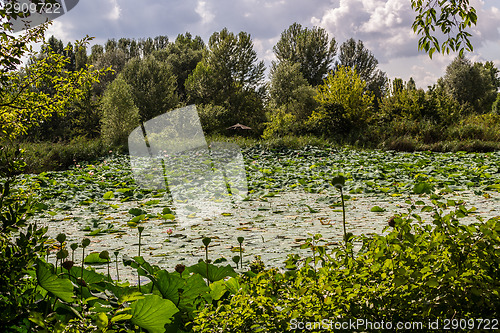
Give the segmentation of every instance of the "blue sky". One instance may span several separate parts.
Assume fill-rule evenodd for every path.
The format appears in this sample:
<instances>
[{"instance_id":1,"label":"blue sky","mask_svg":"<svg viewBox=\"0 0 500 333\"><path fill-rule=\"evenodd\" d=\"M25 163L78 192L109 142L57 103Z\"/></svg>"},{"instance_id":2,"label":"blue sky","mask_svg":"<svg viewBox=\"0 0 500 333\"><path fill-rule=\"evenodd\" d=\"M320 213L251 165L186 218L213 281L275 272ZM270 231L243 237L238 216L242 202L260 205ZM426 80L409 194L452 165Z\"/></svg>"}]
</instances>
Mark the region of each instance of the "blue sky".
<instances>
[{"instance_id":1,"label":"blue sky","mask_svg":"<svg viewBox=\"0 0 500 333\"><path fill-rule=\"evenodd\" d=\"M189 31L194 35L200 35L206 42L212 33L225 27L234 32L245 31L251 34L258 56L269 65L274 58L272 49L278 40L281 32L295 22L309 27L318 26L323 27L339 44L352 37L363 41L379 61L379 67L388 74L389 78L399 77L406 80L413 76L419 87L426 88L443 75L446 67L456 55L434 55L432 61L424 52L418 52L417 45L418 38L411 29L414 14L408 0L206 0L80 0L79 4L68 13L54 21L47 35L54 35L66 43L82 38L87 35L95 37L94 43L103 43L109 38L128 37L132 38L151 37L166 35L173 41L178 34ZM474 61L493 61L500 68L500 2L496 0L470 0L478 13L478 25L472 29L475 51L466 55Z\"/></svg>"}]
</instances>

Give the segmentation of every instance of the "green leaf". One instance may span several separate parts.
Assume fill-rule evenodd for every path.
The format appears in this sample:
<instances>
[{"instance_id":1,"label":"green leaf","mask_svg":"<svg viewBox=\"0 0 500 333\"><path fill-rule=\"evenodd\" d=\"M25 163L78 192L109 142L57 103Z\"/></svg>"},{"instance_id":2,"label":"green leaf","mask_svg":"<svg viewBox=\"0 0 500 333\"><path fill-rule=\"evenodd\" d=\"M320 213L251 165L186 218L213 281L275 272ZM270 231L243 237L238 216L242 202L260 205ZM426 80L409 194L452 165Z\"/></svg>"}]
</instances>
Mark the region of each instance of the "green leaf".
<instances>
[{"instance_id":1,"label":"green leaf","mask_svg":"<svg viewBox=\"0 0 500 333\"><path fill-rule=\"evenodd\" d=\"M226 293L227 289L225 282L226 281L220 280L210 284L210 288L211 290L210 295L212 296L213 300L218 300Z\"/></svg>"},{"instance_id":2,"label":"green leaf","mask_svg":"<svg viewBox=\"0 0 500 333\"><path fill-rule=\"evenodd\" d=\"M38 284L43 288L57 297L66 302L71 302L74 300L73 285L69 279L63 279L52 273L51 266L50 264L42 262L39 258L36 261L36 275Z\"/></svg>"},{"instance_id":3,"label":"green leaf","mask_svg":"<svg viewBox=\"0 0 500 333\"><path fill-rule=\"evenodd\" d=\"M89 264L96 264L107 263L108 261L106 259L100 258L100 253L98 252L92 252L85 257L84 263Z\"/></svg>"},{"instance_id":4,"label":"green leaf","mask_svg":"<svg viewBox=\"0 0 500 333\"><path fill-rule=\"evenodd\" d=\"M162 269L155 274L156 286L164 298L171 300L175 304L179 304L179 310L180 309L191 314L196 310L195 300L200 297L203 297L207 303L211 301L210 291L202 277L198 274L194 274L185 279L174 273L170 273ZM186 270L182 275L186 275Z\"/></svg>"},{"instance_id":5,"label":"green leaf","mask_svg":"<svg viewBox=\"0 0 500 333\"><path fill-rule=\"evenodd\" d=\"M138 216L145 215L146 213L146 212L138 208L133 208L129 210L129 212L131 215Z\"/></svg>"},{"instance_id":6,"label":"green leaf","mask_svg":"<svg viewBox=\"0 0 500 333\"><path fill-rule=\"evenodd\" d=\"M431 184L424 182L420 182L414 186L413 191L416 194L424 194L422 193L430 194L433 188Z\"/></svg>"},{"instance_id":7,"label":"green leaf","mask_svg":"<svg viewBox=\"0 0 500 333\"><path fill-rule=\"evenodd\" d=\"M208 273L210 281L214 282L215 281L221 280L227 277L235 277L238 275L230 265L224 266L216 266L208 263ZM192 272L200 274L202 277L207 278L207 265L203 260L197 264L186 268L186 272Z\"/></svg>"},{"instance_id":8,"label":"green leaf","mask_svg":"<svg viewBox=\"0 0 500 333\"><path fill-rule=\"evenodd\" d=\"M165 331L164 325L171 323L171 318L179 311L172 301L160 297L156 295L146 295L144 299L138 300L130 305L132 318L131 320L133 324L137 325L142 328L148 330L149 333L164 333Z\"/></svg>"},{"instance_id":9,"label":"green leaf","mask_svg":"<svg viewBox=\"0 0 500 333\"><path fill-rule=\"evenodd\" d=\"M436 278L430 278L427 282L426 280L426 285L430 287L434 287L432 288L439 286L439 284Z\"/></svg>"},{"instance_id":10,"label":"green leaf","mask_svg":"<svg viewBox=\"0 0 500 333\"><path fill-rule=\"evenodd\" d=\"M235 278L231 278L226 281L225 282L227 289L228 290L232 293L230 294L235 294L239 291L241 287L237 279Z\"/></svg>"},{"instance_id":11,"label":"green leaf","mask_svg":"<svg viewBox=\"0 0 500 333\"><path fill-rule=\"evenodd\" d=\"M103 199L106 200L112 200L110 199L114 198L114 194L113 191L109 191L107 192L103 195Z\"/></svg>"},{"instance_id":12,"label":"green leaf","mask_svg":"<svg viewBox=\"0 0 500 333\"><path fill-rule=\"evenodd\" d=\"M137 223L145 219L146 217L146 215L142 214L143 215L136 216L133 218L132 218L130 222Z\"/></svg>"},{"instance_id":13,"label":"green leaf","mask_svg":"<svg viewBox=\"0 0 500 333\"><path fill-rule=\"evenodd\" d=\"M385 212L386 210L378 206L373 206L375 207L372 207L370 211L373 212Z\"/></svg>"},{"instance_id":14,"label":"green leaf","mask_svg":"<svg viewBox=\"0 0 500 333\"><path fill-rule=\"evenodd\" d=\"M82 279L88 284L94 284L99 283L105 280L105 276L101 274L99 274L92 270L84 269L83 270L83 275ZM82 268L81 267L73 266L70 271L70 274L75 277L80 277L80 276L82 272Z\"/></svg>"}]
</instances>

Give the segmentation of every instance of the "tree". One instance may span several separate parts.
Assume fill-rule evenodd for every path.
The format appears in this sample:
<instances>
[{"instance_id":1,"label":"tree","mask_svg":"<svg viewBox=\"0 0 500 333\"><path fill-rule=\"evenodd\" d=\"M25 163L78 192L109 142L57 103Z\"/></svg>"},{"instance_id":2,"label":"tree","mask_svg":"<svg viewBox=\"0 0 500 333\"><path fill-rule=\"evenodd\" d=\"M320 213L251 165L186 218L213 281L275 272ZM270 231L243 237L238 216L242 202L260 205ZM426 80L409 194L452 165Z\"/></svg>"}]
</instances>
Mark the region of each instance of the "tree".
<instances>
[{"instance_id":1,"label":"tree","mask_svg":"<svg viewBox=\"0 0 500 333\"><path fill-rule=\"evenodd\" d=\"M167 36L159 35L154 38L154 50L158 51L159 50L166 48L169 44L169 39Z\"/></svg>"},{"instance_id":2,"label":"tree","mask_svg":"<svg viewBox=\"0 0 500 333\"><path fill-rule=\"evenodd\" d=\"M451 51L458 51L462 57L464 50L473 51L473 46L469 38L472 35L466 30L477 23L477 16L475 8L469 5L469 0L412 0L411 3L416 15L415 19L412 25L414 32L421 36L418 43L419 50L425 50L431 58L434 52L448 53ZM436 27L440 29L441 35L435 36ZM440 43L439 38L442 34L445 38L444 42Z\"/></svg>"},{"instance_id":3,"label":"tree","mask_svg":"<svg viewBox=\"0 0 500 333\"><path fill-rule=\"evenodd\" d=\"M495 80L496 75L494 66L490 64L485 65L480 63L473 64L470 60L462 56L458 56L447 66L445 76L437 82L444 87L446 92L462 105L468 104L477 112L489 112L496 97L497 86Z\"/></svg>"},{"instance_id":4,"label":"tree","mask_svg":"<svg viewBox=\"0 0 500 333\"><path fill-rule=\"evenodd\" d=\"M44 120L55 114L64 114L70 102L81 97L84 93L82 88L86 83L98 81L100 71L92 70L87 67L76 71L65 70L71 59L50 50L42 57L37 57L35 52L28 53L27 48L18 49L17 39L23 40L38 41L47 27L43 26L35 35L30 31L19 37L9 38L1 42L1 48L8 54L18 54L19 59L27 54L34 60L30 66L26 67L22 73L15 71L10 71L2 75L0 102L0 137L12 139L26 133L29 128L37 125ZM51 86L50 92L39 89L42 85ZM88 38L76 44L81 45L88 43Z\"/></svg>"},{"instance_id":5,"label":"tree","mask_svg":"<svg viewBox=\"0 0 500 333\"><path fill-rule=\"evenodd\" d=\"M205 49L205 45L201 37L197 36L193 38L191 34L187 33L185 35L179 34L174 43L170 43L164 48L154 52L153 54L155 58L170 65L174 74L177 78L177 93L180 99L186 101L186 94L185 83L188 77L194 70L199 62L202 60Z\"/></svg>"},{"instance_id":6,"label":"tree","mask_svg":"<svg viewBox=\"0 0 500 333\"><path fill-rule=\"evenodd\" d=\"M366 81L368 90L372 92L376 98L376 101L381 98L384 92L387 81L387 77L385 73L377 69L378 61L375 57L372 52L366 49L362 41L360 40L356 43L354 39L352 38L343 43L340 47L339 57L337 63L336 62L337 67L345 67L356 68L356 72L358 73L362 80Z\"/></svg>"},{"instance_id":7,"label":"tree","mask_svg":"<svg viewBox=\"0 0 500 333\"><path fill-rule=\"evenodd\" d=\"M104 49L102 45L96 44L91 47L91 54L89 60L89 61L91 64L95 64L100 57L104 54Z\"/></svg>"},{"instance_id":8,"label":"tree","mask_svg":"<svg viewBox=\"0 0 500 333\"><path fill-rule=\"evenodd\" d=\"M171 67L167 64L156 59L151 55L143 59L137 58L133 58L127 63L122 72L124 80L132 87L131 92L136 106L139 110L140 119L144 122L168 111L176 107L178 103L178 97L176 93L176 78Z\"/></svg>"},{"instance_id":9,"label":"tree","mask_svg":"<svg viewBox=\"0 0 500 333\"><path fill-rule=\"evenodd\" d=\"M94 86L94 91L97 96L102 96L107 87L117 76L121 72L125 66L127 62L127 56L124 51L118 48L112 48L107 51L96 58L94 58L94 52L91 56L95 62L93 63L97 69L102 70L109 68L113 71L109 71L104 75L101 78ZM100 52L97 49L96 52Z\"/></svg>"},{"instance_id":10,"label":"tree","mask_svg":"<svg viewBox=\"0 0 500 333\"><path fill-rule=\"evenodd\" d=\"M305 131L305 124L312 112L317 106L315 98L316 90L309 84L300 71L300 64L283 61L273 67L270 74L271 80L269 90L270 102L268 106L268 121L263 136L264 139L285 136L293 133L298 134Z\"/></svg>"},{"instance_id":11,"label":"tree","mask_svg":"<svg viewBox=\"0 0 500 333\"><path fill-rule=\"evenodd\" d=\"M385 95L381 102L380 107L379 118L387 122L390 122L395 119L398 121L402 119L415 120L420 120L424 117L431 117L436 115L430 115L430 110L431 110L425 97L425 92L421 89L416 89L411 81L405 84L402 79L397 78L392 81L392 87L391 92Z\"/></svg>"},{"instance_id":12,"label":"tree","mask_svg":"<svg viewBox=\"0 0 500 333\"><path fill-rule=\"evenodd\" d=\"M102 110L101 131L103 140L108 144L117 145L121 145L126 144L129 135L139 124L139 111L135 103L131 92L132 88L120 74L107 88L102 99Z\"/></svg>"},{"instance_id":13,"label":"tree","mask_svg":"<svg viewBox=\"0 0 500 333\"><path fill-rule=\"evenodd\" d=\"M282 111L293 114L296 120L302 123L311 115L312 110L316 108L317 104L314 98L316 94L316 90L309 84L300 71L300 65L297 63L294 64L284 61L272 68L270 75L271 79L269 91L270 99L270 109L282 108Z\"/></svg>"},{"instance_id":14,"label":"tree","mask_svg":"<svg viewBox=\"0 0 500 333\"><path fill-rule=\"evenodd\" d=\"M230 116L222 122L225 126L235 122L245 122L252 127L256 126L264 120L263 105L262 101L263 95L263 81L265 67L263 61L258 61L256 52L253 48L253 43L249 34L242 32L236 35L225 28L219 32L214 33L209 39L208 48L202 60L197 66L185 83L189 101L198 104L211 104L225 107L229 112Z\"/></svg>"},{"instance_id":15,"label":"tree","mask_svg":"<svg viewBox=\"0 0 500 333\"><path fill-rule=\"evenodd\" d=\"M86 66L89 62L87 54L87 48L84 46L75 46L75 66L76 70L79 70L86 67Z\"/></svg>"},{"instance_id":16,"label":"tree","mask_svg":"<svg viewBox=\"0 0 500 333\"><path fill-rule=\"evenodd\" d=\"M333 60L336 54L336 41L332 38L329 42L329 36L323 28L313 27L312 29L304 28L298 23L294 23L286 30L281 35L280 39L273 49L276 56L279 62L286 61L300 64L300 70L304 77L311 85L315 86L322 83L323 78L332 68L333 64Z\"/></svg>"},{"instance_id":17,"label":"tree","mask_svg":"<svg viewBox=\"0 0 500 333\"><path fill-rule=\"evenodd\" d=\"M318 91L316 98L321 107L314 110L308 122L314 127L322 133L335 134L346 134L355 129L360 130L364 127L371 114L373 102L373 97L371 93L366 90L366 83L357 73L355 68L343 67L339 67L335 73L331 72L324 81L324 84L317 87Z\"/></svg>"}]
</instances>

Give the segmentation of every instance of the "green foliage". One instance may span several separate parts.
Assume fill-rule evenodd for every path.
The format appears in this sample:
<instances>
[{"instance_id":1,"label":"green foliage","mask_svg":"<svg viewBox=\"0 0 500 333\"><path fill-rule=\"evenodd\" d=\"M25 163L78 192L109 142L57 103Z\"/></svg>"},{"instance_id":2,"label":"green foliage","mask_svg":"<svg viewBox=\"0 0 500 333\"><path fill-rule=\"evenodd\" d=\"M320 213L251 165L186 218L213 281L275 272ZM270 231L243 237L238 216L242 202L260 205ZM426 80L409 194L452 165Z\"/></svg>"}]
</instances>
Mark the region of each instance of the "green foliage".
<instances>
[{"instance_id":1,"label":"green foliage","mask_svg":"<svg viewBox=\"0 0 500 333\"><path fill-rule=\"evenodd\" d=\"M131 59L126 65L122 72L123 78L131 87L131 91L133 100L139 111L140 120L144 122L168 111L176 107L178 103L178 97L176 91L176 84L177 80L170 65L158 60L151 54L143 59L137 58Z\"/></svg>"},{"instance_id":2,"label":"green foliage","mask_svg":"<svg viewBox=\"0 0 500 333\"><path fill-rule=\"evenodd\" d=\"M461 105L470 105L477 113L482 113L491 111L492 105L496 97L497 86L496 83L496 73L498 70L491 64L474 63L463 57L456 57L453 61L446 69L446 74L438 84L442 84L447 93Z\"/></svg>"},{"instance_id":3,"label":"green foliage","mask_svg":"<svg viewBox=\"0 0 500 333\"><path fill-rule=\"evenodd\" d=\"M18 50L17 38L2 40L2 47L7 54L17 52L25 56L31 56L34 61L21 72L10 71L3 78L2 93L0 99L0 134L2 138L13 139L26 132L29 128L37 125L44 120L55 114L64 114L67 105L72 101L82 98L85 93L83 88L86 84L98 81L100 73L96 70L85 68L75 71L67 71L66 67L70 61L70 58L50 50L43 58L34 58L35 53L28 52L26 48ZM47 26L42 26L45 28L38 31L36 35L30 35L36 32L28 33L18 39L26 39L30 42L38 42L42 37ZM77 44L82 45L88 43L88 37ZM50 87L50 92L43 88Z\"/></svg>"},{"instance_id":4,"label":"green foliage","mask_svg":"<svg viewBox=\"0 0 500 333\"><path fill-rule=\"evenodd\" d=\"M210 104L223 107L229 111L228 117L224 119L223 126L227 127L237 123L241 123L257 129L265 118L262 99L263 95L262 86L265 67L263 61L258 61L256 52L253 47L253 43L249 34L242 32L236 35L225 28L219 32L215 32L209 39L208 48L201 61L186 81L185 85L188 96L188 101L198 104Z\"/></svg>"},{"instance_id":5,"label":"green foliage","mask_svg":"<svg viewBox=\"0 0 500 333\"><path fill-rule=\"evenodd\" d=\"M309 122L323 133L340 134L344 134L349 132L355 128L360 129L366 124L371 114L373 102L373 96L365 90L366 86L366 82L361 79L355 69L340 67L334 74L332 73L325 79L324 84L318 87L318 93L316 97L321 106L319 109L315 110L309 119Z\"/></svg>"},{"instance_id":6,"label":"green foliage","mask_svg":"<svg viewBox=\"0 0 500 333\"><path fill-rule=\"evenodd\" d=\"M266 123L266 127L262 136L263 139L267 140L278 137L287 137L292 133L297 131L297 119L295 115L287 111L286 105L272 111L268 117L270 122Z\"/></svg>"},{"instance_id":7,"label":"green foliage","mask_svg":"<svg viewBox=\"0 0 500 333\"><path fill-rule=\"evenodd\" d=\"M25 172L32 173L39 173L44 171L59 170L63 170L67 169L71 166L86 161L93 161L106 156L110 154L110 147L104 145L100 139L89 140L84 137L74 137L70 142L56 143L49 142L33 143L25 142L19 145L25 150L24 159L26 165Z\"/></svg>"},{"instance_id":8,"label":"green foliage","mask_svg":"<svg viewBox=\"0 0 500 333\"><path fill-rule=\"evenodd\" d=\"M201 37L197 36L193 38L191 34L187 33L178 35L174 43L170 43L163 49L154 52L153 55L159 60L171 65L173 72L177 79L176 91L181 101L186 101L186 94L185 83L188 77L193 71L202 59L205 49L205 45Z\"/></svg>"},{"instance_id":9,"label":"green foliage","mask_svg":"<svg viewBox=\"0 0 500 333\"><path fill-rule=\"evenodd\" d=\"M336 63L336 67L344 67L355 68L361 79L367 83L367 89L372 92L377 99L381 98L384 92L387 81L387 77L385 73L377 69L378 61L375 57L372 52L366 49L362 41L354 42L356 41L352 38L343 43L340 47L339 57Z\"/></svg>"},{"instance_id":10,"label":"green foliage","mask_svg":"<svg viewBox=\"0 0 500 333\"><path fill-rule=\"evenodd\" d=\"M0 310L2 314L0 321L0 330L4 331L11 326L17 326L27 318L28 311L33 308L33 303L36 284L30 279L24 276L34 273L33 265L38 256L43 255L47 249L44 243L46 239L45 234L48 228L40 228L35 225L26 223L33 212L33 199L25 193L14 188L16 181L16 175L20 173L24 165L22 158L22 151L18 149L11 149L1 146L0 151L0 202L0 264L2 268L0 272Z\"/></svg>"},{"instance_id":11,"label":"green foliage","mask_svg":"<svg viewBox=\"0 0 500 333\"><path fill-rule=\"evenodd\" d=\"M282 273L274 269L266 270L254 276L240 277L241 289L229 299L211 305L200 312L194 323L194 331L201 332L230 331L235 332L261 331L270 332L295 332L297 322L319 323L323 318L340 318L344 321L360 318L371 321L425 321L448 318L454 315L463 318L495 318L500 310L500 295L498 291L499 251L493 250L500 243L498 218L470 225L459 224L459 219L470 213L463 205L453 202L446 203L434 201L435 207L419 207L422 211L434 210L435 214L431 225L412 222L414 217L418 217L416 204L410 203L410 211L394 218L394 226L385 236L375 235L358 237L362 249L352 258L348 247L329 249L318 236L306 240L303 247L313 251L313 257L298 258L291 255L287 261L287 271ZM446 214L442 210L448 206L454 210ZM321 328L317 327L310 331L319 332Z\"/></svg>"},{"instance_id":12,"label":"green foliage","mask_svg":"<svg viewBox=\"0 0 500 333\"><path fill-rule=\"evenodd\" d=\"M223 107L210 104L206 104L197 106L198 113L203 130L207 134L220 132L224 131L225 127L224 127L227 122L227 119L231 118L227 109Z\"/></svg>"},{"instance_id":13,"label":"green foliage","mask_svg":"<svg viewBox=\"0 0 500 333\"><path fill-rule=\"evenodd\" d=\"M332 68L333 62L336 52L336 42L333 37L329 42L329 37L325 29L317 27L310 29L306 27L304 29L299 23L294 23L282 33L280 39L273 49L279 63L287 61L292 64L298 63L301 73L311 86L315 86L322 83L323 78Z\"/></svg>"},{"instance_id":14,"label":"green foliage","mask_svg":"<svg viewBox=\"0 0 500 333\"><path fill-rule=\"evenodd\" d=\"M469 5L469 0L459 1L418 0L417 0L412 0L411 3L416 15L415 19L412 25L414 32L421 36L418 43L419 50L423 50L428 53L431 58L434 52L441 52L448 55L450 51L459 51L461 56L465 50L473 52L473 46L469 38L473 36L466 30L477 23L477 16L475 8ZM436 28L439 28L441 34L446 38L444 42L440 42L438 36L435 35Z\"/></svg>"},{"instance_id":15,"label":"green foliage","mask_svg":"<svg viewBox=\"0 0 500 333\"><path fill-rule=\"evenodd\" d=\"M108 86L102 100L102 137L106 144L111 145L126 145L129 135L139 124L139 110L134 103L132 92L132 88L125 80L121 74Z\"/></svg>"},{"instance_id":16,"label":"green foliage","mask_svg":"<svg viewBox=\"0 0 500 333\"><path fill-rule=\"evenodd\" d=\"M500 115L500 93L497 93L496 99L492 106L492 112L498 115Z\"/></svg>"},{"instance_id":17,"label":"green foliage","mask_svg":"<svg viewBox=\"0 0 500 333\"><path fill-rule=\"evenodd\" d=\"M271 82L269 92L270 98L270 110L268 114L268 121L263 136L266 140L275 137L281 137L292 134L298 134L306 131L305 122L317 106L317 103L314 98L316 93L315 89L309 85L300 71L300 66L297 62L293 64L287 61L283 61L278 64L273 66L271 73Z\"/></svg>"},{"instance_id":18,"label":"green foliage","mask_svg":"<svg viewBox=\"0 0 500 333\"><path fill-rule=\"evenodd\" d=\"M401 79L395 79L392 83L392 89L391 94L386 94L380 104L380 111L378 116L386 121L390 121L397 117L398 121L402 118L410 120L419 120L425 117L434 118L437 116L432 109L426 96L424 91L420 89L409 89L405 87Z\"/></svg>"}]
</instances>

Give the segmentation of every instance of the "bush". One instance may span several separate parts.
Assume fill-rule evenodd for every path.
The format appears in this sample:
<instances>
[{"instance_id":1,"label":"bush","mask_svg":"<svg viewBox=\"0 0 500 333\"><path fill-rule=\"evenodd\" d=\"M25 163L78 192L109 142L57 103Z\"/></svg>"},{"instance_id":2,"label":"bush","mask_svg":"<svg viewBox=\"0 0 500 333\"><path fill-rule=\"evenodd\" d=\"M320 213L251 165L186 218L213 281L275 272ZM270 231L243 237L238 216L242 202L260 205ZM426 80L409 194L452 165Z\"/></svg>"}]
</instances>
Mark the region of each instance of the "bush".
<instances>
[{"instance_id":1,"label":"bush","mask_svg":"<svg viewBox=\"0 0 500 333\"><path fill-rule=\"evenodd\" d=\"M385 236L376 235L364 236L353 239L361 242L361 249L354 255L352 239L346 245L329 251L319 235L309 238L302 247L312 252L313 256L302 259L298 256L288 256L286 272L270 269L255 275L249 273L240 280L241 289L228 300L215 303L203 310L194 321L194 331L199 332L295 332L299 322L317 323L307 331L322 332L322 319L337 321L356 320L360 318L373 322L412 322L421 321L428 324L430 320L457 318L463 319L486 318L497 318L500 312L500 265L500 218L494 218L482 223L467 225L460 224L459 219L471 212L459 203L434 201L436 207L420 207L424 211L433 210L435 214L432 224L411 223L414 218L420 219L414 212L417 204L411 203L410 212L393 218ZM444 208L453 208L452 212L444 214ZM425 331L432 331L428 326Z\"/></svg>"},{"instance_id":2,"label":"bush","mask_svg":"<svg viewBox=\"0 0 500 333\"><path fill-rule=\"evenodd\" d=\"M100 139L89 140L84 137L77 137L67 143L52 143L48 142L38 143L29 143L25 142L20 144L25 151L23 158L26 164L25 172L30 173L39 173L44 171L65 170L70 166L83 161L92 161L104 156L108 155L110 150L122 149L119 147L115 147L104 145Z\"/></svg>"},{"instance_id":3,"label":"bush","mask_svg":"<svg viewBox=\"0 0 500 333\"><path fill-rule=\"evenodd\" d=\"M9 149L0 146L0 176L3 180L0 184L0 309L0 331L9 332L18 327L26 325L29 310L33 307L33 298L37 286L34 280L26 277L34 273L33 264L37 258L45 253L47 248L45 244L47 228L40 228L32 224L28 225L27 220L33 212L34 207L32 198L14 189L14 185L16 181L16 175L22 171L23 163L20 149Z\"/></svg>"}]
</instances>

